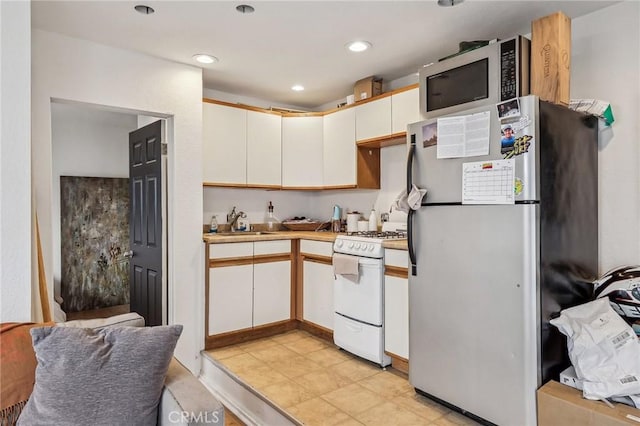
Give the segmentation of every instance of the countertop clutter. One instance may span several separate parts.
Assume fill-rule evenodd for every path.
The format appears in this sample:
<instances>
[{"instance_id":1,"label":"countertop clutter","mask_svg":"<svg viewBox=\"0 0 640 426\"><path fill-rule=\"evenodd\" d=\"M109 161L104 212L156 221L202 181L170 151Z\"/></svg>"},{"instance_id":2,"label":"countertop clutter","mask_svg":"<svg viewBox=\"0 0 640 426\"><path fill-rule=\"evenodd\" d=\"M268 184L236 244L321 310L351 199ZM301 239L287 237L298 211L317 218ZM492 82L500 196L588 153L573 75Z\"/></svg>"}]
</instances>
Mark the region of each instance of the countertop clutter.
<instances>
[{"instance_id":1,"label":"countertop clutter","mask_svg":"<svg viewBox=\"0 0 640 426\"><path fill-rule=\"evenodd\" d=\"M241 231L233 233L203 233L203 242L211 244L221 243L242 242L265 241L275 240L292 239L301 239L330 242L334 241L339 233L330 232L298 231L256 232L244 232ZM382 243L384 248L403 250L407 250L407 241L403 239L399 240L386 240Z\"/></svg>"}]
</instances>

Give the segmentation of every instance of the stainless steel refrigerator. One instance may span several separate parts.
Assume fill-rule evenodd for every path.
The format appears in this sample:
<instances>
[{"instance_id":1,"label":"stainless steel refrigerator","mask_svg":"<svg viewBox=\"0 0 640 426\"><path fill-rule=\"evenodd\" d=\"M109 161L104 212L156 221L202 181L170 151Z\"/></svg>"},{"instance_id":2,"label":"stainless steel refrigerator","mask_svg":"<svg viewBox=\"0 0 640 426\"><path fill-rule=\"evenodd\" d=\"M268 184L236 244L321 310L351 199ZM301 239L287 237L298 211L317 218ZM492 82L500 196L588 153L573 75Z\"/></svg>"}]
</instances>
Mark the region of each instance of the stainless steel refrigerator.
<instances>
[{"instance_id":1,"label":"stainless steel refrigerator","mask_svg":"<svg viewBox=\"0 0 640 426\"><path fill-rule=\"evenodd\" d=\"M419 209L410 212L408 222L410 266L409 272L410 334L409 379L417 391L483 422L504 425L536 425L536 389L569 365L564 338L548 323L560 310L590 300L592 290L590 282L597 276L598 242L597 119L538 99L534 96L521 97L516 110L500 118L497 106L475 109L452 115L457 118L485 117L478 122L489 126L488 153L480 154L486 141L474 133L474 120L466 124L469 147L452 155L442 143L451 143L449 124L443 117L412 124L408 128L407 191L414 185L429 190ZM515 142L503 144L501 130L508 121L515 132ZM508 189L501 193L492 187L491 175L499 169L506 172L495 179Z\"/></svg>"}]
</instances>

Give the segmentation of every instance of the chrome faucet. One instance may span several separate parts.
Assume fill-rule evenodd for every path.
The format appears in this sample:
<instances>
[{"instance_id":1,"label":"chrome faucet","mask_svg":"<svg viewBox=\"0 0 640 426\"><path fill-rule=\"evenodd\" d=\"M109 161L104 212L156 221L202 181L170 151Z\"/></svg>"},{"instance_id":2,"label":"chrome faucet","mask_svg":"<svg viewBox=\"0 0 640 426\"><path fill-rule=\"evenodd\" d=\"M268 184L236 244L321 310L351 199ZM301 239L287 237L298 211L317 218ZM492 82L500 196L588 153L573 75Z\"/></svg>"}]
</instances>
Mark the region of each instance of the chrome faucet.
<instances>
[{"instance_id":1,"label":"chrome faucet","mask_svg":"<svg viewBox=\"0 0 640 426\"><path fill-rule=\"evenodd\" d=\"M228 223L229 223L231 232L233 232L237 231L237 223L239 218L245 218L248 216L242 211L240 211L236 212L236 207L234 206L231 212L227 217Z\"/></svg>"}]
</instances>

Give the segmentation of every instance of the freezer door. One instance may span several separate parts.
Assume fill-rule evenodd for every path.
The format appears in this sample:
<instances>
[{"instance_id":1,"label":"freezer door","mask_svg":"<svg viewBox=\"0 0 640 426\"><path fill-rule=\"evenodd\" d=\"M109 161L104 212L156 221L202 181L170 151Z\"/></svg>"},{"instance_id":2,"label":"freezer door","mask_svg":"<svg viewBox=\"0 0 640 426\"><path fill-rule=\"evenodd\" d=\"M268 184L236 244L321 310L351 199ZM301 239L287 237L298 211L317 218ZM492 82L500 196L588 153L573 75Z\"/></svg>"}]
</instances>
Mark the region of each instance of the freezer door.
<instances>
[{"instance_id":1,"label":"freezer door","mask_svg":"<svg viewBox=\"0 0 640 426\"><path fill-rule=\"evenodd\" d=\"M418 389L496 424L503 425L536 425L536 391L539 381L538 356L537 277L538 238L535 224L538 214L538 206L534 204L480 206L470 205L422 207L416 214L414 229L417 264L417 276L409 275L410 313L410 383Z\"/></svg>"},{"instance_id":2,"label":"freezer door","mask_svg":"<svg viewBox=\"0 0 640 426\"><path fill-rule=\"evenodd\" d=\"M461 116L484 112L490 112L490 138L488 155L437 159L437 134L434 141L434 131L437 127L437 119L431 119L409 125L407 134L408 146L410 147L411 135L415 135L416 145L413 168L411 172L413 184L429 191L423 203L447 203L462 202L462 163L513 158L515 163L515 178L514 187L516 201L537 200L539 183L537 173L539 161L536 148L538 128L538 98L534 96L519 97L520 117L508 117L500 121L496 106L471 109L462 113L452 114L444 117ZM510 124L515 131L515 137L525 141L526 151L518 154L502 152L501 141L501 124Z\"/></svg>"}]
</instances>

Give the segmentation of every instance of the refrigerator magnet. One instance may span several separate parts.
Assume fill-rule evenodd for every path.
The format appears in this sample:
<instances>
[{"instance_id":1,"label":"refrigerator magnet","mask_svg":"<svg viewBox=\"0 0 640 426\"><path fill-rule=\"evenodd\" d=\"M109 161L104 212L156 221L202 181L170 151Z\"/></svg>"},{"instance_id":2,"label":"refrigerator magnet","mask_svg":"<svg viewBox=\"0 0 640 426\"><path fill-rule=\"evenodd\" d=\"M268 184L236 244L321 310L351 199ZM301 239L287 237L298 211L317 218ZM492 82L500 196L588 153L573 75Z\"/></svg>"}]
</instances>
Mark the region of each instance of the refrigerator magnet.
<instances>
[{"instance_id":1,"label":"refrigerator magnet","mask_svg":"<svg viewBox=\"0 0 640 426\"><path fill-rule=\"evenodd\" d=\"M518 98L513 98L513 99L497 104L498 116L501 121L506 121L512 119L517 119L520 115L520 107Z\"/></svg>"},{"instance_id":2,"label":"refrigerator magnet","mask_svg":"<svg viewBox=\"0 0 640 426\"><path fill-rule=\"evenodd\" d=\"M523 191L523 184L524 186L522 179L518 178L515 178L514 181L514 192L515 196L519 196Z\"/></svg>"},{"instance_id":3,"label":"refrigerator magnet","mask_svg":"<svg viewBox=\"0 0 640 426\"><path fill-rule=\"evenodd\" d=\"M423 147L425 148L437 145L437 121L432 123L424 125L422 128L423 142Z\"/></svg>"},{"instance_id":4,"label":"refrigerator magnet","mask_svg":"<svg viewBox=\"0 0 640 426\"><path fill-rule=\"evenodd\" d=\"M515 143L515 139L514 130L511 124L501 125L501 153L506 154L512 151Z\"/></svg>"},{"instance_id":5,"label":"refrigerator magnet","mask_svg":"<svg viewBox=\"0 0 640 426\"><path fill-rule=\"evenodd\" d=\"M524 135L514 139L513 146L506 151L501 151L504 155L504 159L508 159L522 154L527 153L530 146L533 142L533 137L529 135Z\"/></svg>"}]
</instances>

